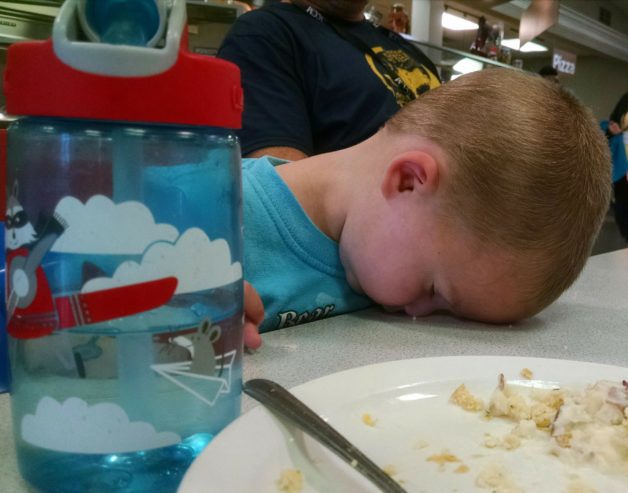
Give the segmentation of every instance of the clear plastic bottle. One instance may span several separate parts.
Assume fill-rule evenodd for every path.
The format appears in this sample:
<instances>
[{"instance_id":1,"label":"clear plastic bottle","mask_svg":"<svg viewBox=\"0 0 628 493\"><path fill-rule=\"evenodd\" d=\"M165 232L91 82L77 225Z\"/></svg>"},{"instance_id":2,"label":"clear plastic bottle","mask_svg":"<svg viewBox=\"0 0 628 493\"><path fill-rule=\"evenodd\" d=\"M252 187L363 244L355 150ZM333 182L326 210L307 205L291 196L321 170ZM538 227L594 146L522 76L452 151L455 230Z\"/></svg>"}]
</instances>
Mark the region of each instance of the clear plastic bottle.
<instances>
[{"instance_id":1,"label":"clear plastic bottle","mask_svg":"<svg viewBox=\"0 0 628 493\"><path fill-rule=\"evenodd\" d=\"M240 151L232 129L238 126L241 109L238 69L224 62L179 51L184 2L175 0L164 48L145 48L129 66L137 73L145 59L170 48L176 55L168 70L154 71L155 64L147 63L145 76L107 73L108 50L113 46L67 39L59 27L52 41L12 46L7 69L7 103L10 113L25 115L9 127L8 142L6 255L8 272L7 314L13 382L11 403L20 474L38 491L71 492L98 491L175 491L186 469L211 438L240 413L243 300ZM51 101L49 92L32 81L34 73L45 69L52 84L63 85L63 94ZM199 108L193 90L198 85L208 92L205 108ZM84 70L102 51L100 74ZM72 15L72 0L61 9L60 20ZM125 46L118 46L117 60L125 60ZM149 103L159 100L163 103L157 109Z\"/></svg>"}]
</instances>

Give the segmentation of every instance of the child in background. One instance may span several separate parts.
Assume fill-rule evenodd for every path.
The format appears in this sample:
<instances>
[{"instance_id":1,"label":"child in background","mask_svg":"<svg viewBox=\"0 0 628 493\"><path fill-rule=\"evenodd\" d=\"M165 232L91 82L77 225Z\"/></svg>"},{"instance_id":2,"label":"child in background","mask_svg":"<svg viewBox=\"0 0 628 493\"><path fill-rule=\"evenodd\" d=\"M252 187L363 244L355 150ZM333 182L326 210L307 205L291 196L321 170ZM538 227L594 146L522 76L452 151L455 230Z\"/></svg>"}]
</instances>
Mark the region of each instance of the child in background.
<instances>
[{"instance_id":1,"label":"child in background","mask_svg":"<svg viewBox=\"0 0 628 493\"><path fill-rule=\"evenodd\" d=\"M267 314L260 328L263 332L360 309L376 303L419 317L442 309L464 318L501 324L531 316L550 304L575 280L586 262L610 200L610 164L607 143L591 113L573 96L557 85L515 70L493 69L465 75L405 106L373 137L353 147L289 163L267 158L244 160L245 277L260 293Z\"/></svg>"}]
</instances>

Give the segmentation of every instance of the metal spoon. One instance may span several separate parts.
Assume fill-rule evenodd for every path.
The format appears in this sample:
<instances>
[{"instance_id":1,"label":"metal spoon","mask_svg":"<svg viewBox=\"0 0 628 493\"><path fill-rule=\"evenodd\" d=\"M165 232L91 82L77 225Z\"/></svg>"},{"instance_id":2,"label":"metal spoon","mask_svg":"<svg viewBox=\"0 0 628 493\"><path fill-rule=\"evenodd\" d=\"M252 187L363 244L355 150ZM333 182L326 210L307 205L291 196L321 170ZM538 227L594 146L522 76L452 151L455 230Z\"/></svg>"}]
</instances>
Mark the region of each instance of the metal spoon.
<instances>
[{"instance_id":1,"label":"metal spoon","mask_svg":"<svg viewBox=\"0 0 628 493\"><path fill-rule=\"evenodd\" d=\"M265 379L253 379L244 383L243 389L245 393L259 402L278 415L297 427L328 448L366 477L384 493L407 493L400 485L311 409L287 390L275 382Z\"/></svg>"}]
</instances>

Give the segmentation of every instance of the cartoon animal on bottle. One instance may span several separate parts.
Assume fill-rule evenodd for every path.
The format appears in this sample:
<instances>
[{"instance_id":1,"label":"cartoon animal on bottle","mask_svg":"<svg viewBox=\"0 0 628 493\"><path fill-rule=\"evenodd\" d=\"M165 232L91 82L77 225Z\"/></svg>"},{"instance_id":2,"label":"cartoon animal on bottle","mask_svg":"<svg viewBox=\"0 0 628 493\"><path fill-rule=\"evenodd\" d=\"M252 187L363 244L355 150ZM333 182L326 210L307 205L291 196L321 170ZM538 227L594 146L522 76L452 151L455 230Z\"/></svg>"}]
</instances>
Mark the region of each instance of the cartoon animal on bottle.
<instances>
[{"instance_id":1,"label":"cartoon animal on bottle","mask_svg":"<svg viewBox=\"0 0 628 493\"><path fill-rule=\"evenodd\" d=\"M44 218L38 232L18 198L19 188L16 180L7 202L5 239L7 251L7 330L13 337L24 339L43 337L59 329L68 329L128 316L156 308L168 302L175 293L178 281L176 277L169 277L97 291L68 293L56 297L53 293L41 262L67 227L63 218L57 216Z\"/></svg>"},{"instance_id":2,"label":"cartoon animal on bottle","mask_svg":"<svg viewBox=\"0 0 628 493\"><path fill-rule=\"evenodd\" d=\"M221 328L217 325L211 325L210 320L206 319L201 322L198 328L197 332L190 337L194 348L194 355L190 369L190 373L212 376L216 373L216 357L213 345L220 337L221 333Z\"/></svg>"},{"instance_id":3,"label":"cartoon animal on bottle","mask_svg":"<svg viewBox=\"0 0 628 493\"><path fill-rule=\"evenodd\" d=\"M53 331L55 322L55 311L50 287L45 273L39 264L42 257L56 239L59 233L51 233L40 238L18 198L18 185L17 180L8 196L5 225L5 237L7 268L7 306L8 332L13 335L20 334L25 338L35 337Z\"/></svg>"}]
</instances>

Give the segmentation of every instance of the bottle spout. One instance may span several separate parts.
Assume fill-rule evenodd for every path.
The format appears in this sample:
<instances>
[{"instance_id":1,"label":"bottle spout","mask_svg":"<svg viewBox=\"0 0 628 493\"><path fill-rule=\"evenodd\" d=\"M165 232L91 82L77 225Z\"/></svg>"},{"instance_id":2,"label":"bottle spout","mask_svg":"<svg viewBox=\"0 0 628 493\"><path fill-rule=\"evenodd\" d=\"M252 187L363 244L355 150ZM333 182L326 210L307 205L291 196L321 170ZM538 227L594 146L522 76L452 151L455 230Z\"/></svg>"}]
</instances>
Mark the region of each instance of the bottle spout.
<instances>
[{"instance_id":1,"label":"bottle spout","mask_svg":"<svg viewBox=\"0 0 628 493\"><path fill-rule=\"evenodd\" d=\"M186 50L184 33L186 18L186 0L65 0L53 25L52 42L55 55L62 62L76 70L93 74L117 77L133 77L150 76L165 72L175 65L181 48Z\"/></svg>"},{"instance_id":2,"label":"bottle spout","mask_svg":"<svg viewBox=\"0 0 628 493\"><path fill-rule=\"evenodd\" d=\"M167 0L78 0L78 16L81 29L90 41L119 45L142 46L152 47L158 44L163 38L168 12Z\"/></svg>"}]
</instances>

